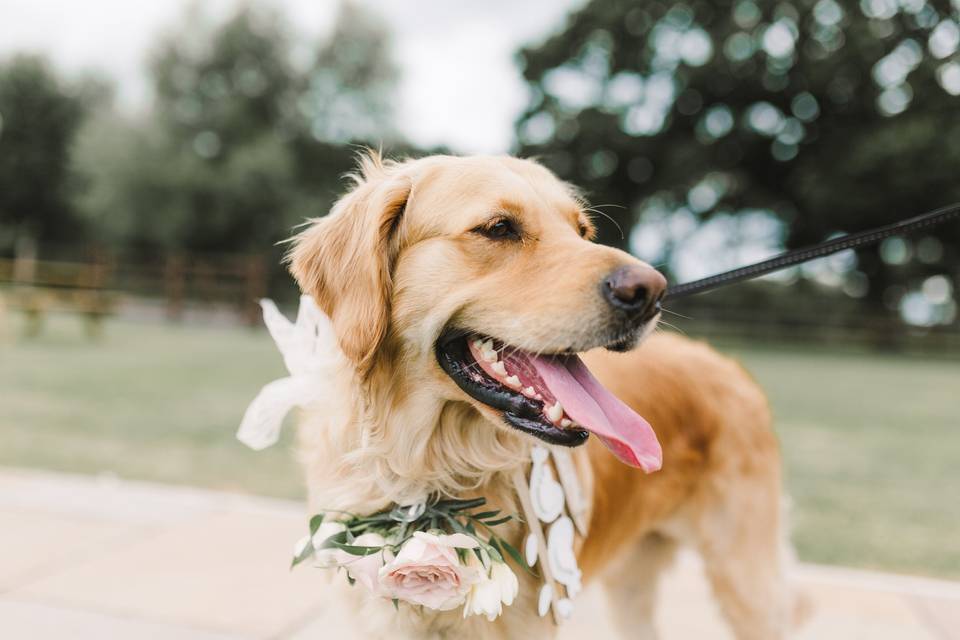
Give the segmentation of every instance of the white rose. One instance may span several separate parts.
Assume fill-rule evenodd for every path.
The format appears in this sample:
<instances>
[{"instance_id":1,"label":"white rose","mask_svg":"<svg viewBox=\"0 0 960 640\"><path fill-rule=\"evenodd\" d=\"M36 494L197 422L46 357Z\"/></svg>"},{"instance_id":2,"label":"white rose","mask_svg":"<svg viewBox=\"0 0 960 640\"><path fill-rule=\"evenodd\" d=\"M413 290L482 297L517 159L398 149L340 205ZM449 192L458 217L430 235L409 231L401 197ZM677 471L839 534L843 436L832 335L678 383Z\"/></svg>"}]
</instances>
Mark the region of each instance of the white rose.
<instances>
[{"instance_id":1,"label":"white rose","mask_svg":"<svg viewBox=\"0 0 960 640\"><path fill-rule=\"evenodd\" d=\"M479 568L480 580L475 583L467 597L463 611L463 616L476 615L483 615L490 621L495 620L502 612L502 605L511 605L515 600L519 587L517 578L510 568L504 563L492 561L489 573L483 568L482 563L471 553L467 564Z\"/></svg>"},{"instance_id":2,"label":"white rose","mask_svg":"<svg viewBox=\"0 0 960 640\"><path fill-rule=\"evenodd\" d=\"M319 568L330 568L338 566L340 563L336 548L322 548L325 541L331 537L346 530L345 524L335 521L324 521L314 534L311 541L315 551L314 565Z\"/></svg>"},{"instance_id":3,"label":"white rose","mask_svg":"<svg viewBox=\"0 0 960 640\"><path fill-rule=\"evenodd\" d=\"M468 596L463 609L464 618L470 615L483 615L490 621L495 620L502 612L501 601L498 584L486 577L474 585Z\"/></svg>"},{"instance_id":4,"label":"white rose","mask_svg":"<svg viewBox=\"0 0 960 640\"><path fill-rule=\"evenodd\" d=\"M480 578L467 595L467 599L463 607L463 617L472 616L486 616L487 620L494 621L503 611L503 605L510 606L516 598L520 587L517 577L504 562L491 562L489 574L475 555L471 554L466 564L479 568Z\"/></svg>"},{"instance_id":5,"label":"white rose","mask_svg":"<svg viewBox=\"0 0 960 640\"><path fill-rule=\"evenodd\" d=\"M491 571L491 579L498 584L502 603L508 606L512 605L519 591L519 585L517 577L506 563L494 562Z\"/></svg>"}]
</instances>

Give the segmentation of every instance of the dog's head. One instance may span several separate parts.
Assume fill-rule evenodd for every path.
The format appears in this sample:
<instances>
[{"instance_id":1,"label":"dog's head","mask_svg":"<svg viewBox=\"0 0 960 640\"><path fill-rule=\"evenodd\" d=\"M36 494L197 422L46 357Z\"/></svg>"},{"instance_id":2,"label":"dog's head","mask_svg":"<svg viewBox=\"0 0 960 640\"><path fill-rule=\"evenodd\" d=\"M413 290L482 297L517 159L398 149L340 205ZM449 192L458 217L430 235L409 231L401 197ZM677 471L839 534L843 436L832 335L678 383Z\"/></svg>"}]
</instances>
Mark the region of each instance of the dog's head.
<instances>
[{"instance_id":1,"label":"dog's head","mask_svg":"<svg viewBox=\"0 0 960 640\"><path fill-rule=\"evenodd\" d=\"M384 162L372 155L363 160L353 188L326 217L317 220L294 240L290 267L299 284L331 318L344 352L355 366L361 383L378 387L368 395L387 414L403 405L416 406L428 423L441 413L443 404L468 405L491 422L478 427L512 434L525 433L553 444L578 445L594 432L621 460L649 471L660 467L660 449L650 426L594 380L575 353L601 347L620 352L631 348L656 325L666 282L657 271L626 253L591 242L593 226L574 190L536 162L506 157L431 157L399 163Z\"/></svg>"}]
</instances>

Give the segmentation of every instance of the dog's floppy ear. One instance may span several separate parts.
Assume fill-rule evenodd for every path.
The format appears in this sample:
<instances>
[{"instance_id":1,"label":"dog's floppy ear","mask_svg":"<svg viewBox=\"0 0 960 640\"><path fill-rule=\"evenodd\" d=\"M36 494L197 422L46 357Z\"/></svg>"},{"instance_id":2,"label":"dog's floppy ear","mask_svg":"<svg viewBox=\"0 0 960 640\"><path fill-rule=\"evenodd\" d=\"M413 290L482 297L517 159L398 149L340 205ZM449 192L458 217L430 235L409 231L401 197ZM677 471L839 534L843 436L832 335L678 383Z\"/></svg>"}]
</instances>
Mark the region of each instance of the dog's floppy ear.
<instances>
[{"instance_id":1,"label":"dog's floppy ear","mask_svg":"<svg viewBox=\"0 0 960 640\"><path fill-rule=\"evenodd\" d=\"M329 215L311 222L311 226L294 238L289 258L290 270L303 291L312 296L331 319L343 351L355 364L362 378L368 373L387 331L390 313L391 270L396 251L391 240L404 212L411 189L410 177L398 174L398 165L385 165L373 154L361 160L361 172L353 177L356 187L336 203Z\"/></svg>"}]
</instances>

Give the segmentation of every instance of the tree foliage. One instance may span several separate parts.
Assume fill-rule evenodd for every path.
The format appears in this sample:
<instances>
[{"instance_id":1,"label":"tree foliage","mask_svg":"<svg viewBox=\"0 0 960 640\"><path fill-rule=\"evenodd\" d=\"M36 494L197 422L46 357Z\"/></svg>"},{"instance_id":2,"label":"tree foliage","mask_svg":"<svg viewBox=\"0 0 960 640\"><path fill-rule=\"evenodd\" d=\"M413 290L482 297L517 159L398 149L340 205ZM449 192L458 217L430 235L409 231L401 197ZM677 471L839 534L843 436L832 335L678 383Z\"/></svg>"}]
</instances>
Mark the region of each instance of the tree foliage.
<instances>
[{"instance_id":1,"label":"tree foliage","mask_svg":"<svg viewBox=\"0 0 960 640\"><path fill-rule=\"evenodd\" d=\"M80 226L74 214L71 200L76 184L70 163L70 148L86 109L86 102L74 87L66 86L43 59L31 56L18 56L0 66L0 250L7 249L17 236L26 236L34 240L62 240L74 237Z\"/></svg>"},{"instance_id":2,"label":"tree foliage","mask_svg":"<svg viewBox=\"0 0 960 640\"><path fill-rule=\"evenodd\" d=\"M328 41L315 48L312 62L298 68L292 49L297 37L279 13L253 5L245 6L223 24L209 24L191 14L156 47L150 66L156 98L148 120L126 122L109 113L84 132L77 163L88 169L90 188L83 198L84 210L106 239L121 245L160 250L176 249L211 252L261 251L290 236L291 228L308 216L323 215L340 188L340 176L352 166L355 143L380 143L377 133L387 128L391 115L388 108L394 70L387 54L387 33L381 25L347 3Z\"/></svg>"},{"instance_id":3,"label":"tree foliage","mask_svg":"<svg viewBox=\"0 0 960 640\"><path fill-rule=\"evenodd\" d=\"M298 99L298 109L306 120L311 136L326 141L343 143L359 140L379 140L394 142L398 139L394 129L393 104L397 87L398 70L391 57L389 46L391 41L388 28L378 17L367 12L352 2L345 2L341 6L336 29L328 41L321 46L306 77Z\"/></svg>"},{"instance_id":4,"label":"tree foliage","mask_svg":"<svg viewBox=\"0 0 960 640\"><path fill-rule=\"evenodd\" d=\"M864 0L854 4L831 0L738 0L626 3L615 0L593 0L570 18L565 29L539 46L522 51L520 57L533 98L517 125L522 154L538 154L565 178L586 187L594 200L627 206L607 211L622 227L679 214L701 222L713 216L769 211L786 225L785 244L794 246L817 242L835 233L886 223L960 199L960 70L958 4L945 0ZM879 302L891 281L909 282L928 274L957 268L960 260L956 249L929 241L920 262L889 264L873 252L861 252L859 266L847 275L869 284L869 295ZM628 241L608 226L601 240L623 246ZM660 258L668 262L671 238L667 237Z\"/></svg>"}]
</instances>

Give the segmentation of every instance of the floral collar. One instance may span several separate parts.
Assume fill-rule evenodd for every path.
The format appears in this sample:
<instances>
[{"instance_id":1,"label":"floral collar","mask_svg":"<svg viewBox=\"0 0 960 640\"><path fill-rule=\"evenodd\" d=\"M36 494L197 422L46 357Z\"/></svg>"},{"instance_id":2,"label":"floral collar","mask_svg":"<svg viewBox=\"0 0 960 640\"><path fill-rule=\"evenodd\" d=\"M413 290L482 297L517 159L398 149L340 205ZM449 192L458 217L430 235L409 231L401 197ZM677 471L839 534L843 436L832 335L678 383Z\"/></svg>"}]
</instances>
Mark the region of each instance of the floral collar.
<instances>
[{"instance_id":1,"label":"floral collar","mask_svg":"<svg viewBox=\"0 0 960 640\"><path fill-rule=\"evenodd\" d=\"M507 555L519 566L527 568L519 552L496 533L494 528L514 518L497 510L481 510L487 502L483 497L469 500L444 499L434 496L426 502L407 506L395 506L367 516L328 511L310 519L310 533L296 544L293 565L312 559L316 567L343 569L350 584L359 583L371 593L397 604L402 601L434 610L445 611L463 607L463 616L484 615L491 621L500 615L503 605L511 605L518 592L518 580L506 561Z\"/></svg>"},{"instance_id":2,"label":"floral collar","mask_svg":"<svg viewBox=\"0 0 960 640\"><path fill-rule=\"evenodd\" d=\"M316 567L343 570L347 580L399 606L400 601L443 612L462 607L464 617L480 614L493 621L515 600L520 585L507 559L528 572L538 569L543 581L536 603L541 618L551 612L558 624L573 614L573 599L581 589L581 575L574 551L576 535L586 536L586 504L570 452L538 445L532 448L530 475L518 470L512 478L524 512L521 519L528 527L522 553L497 534L494 528L518 516L484 509L486 498L452 499L433 496L416 505L397 505L366 516L331 510L311 517L308 534L295 545L293 566L311 559ZM323 401L315 392L337 378L337 369L344 361L328 318L309 296L303 296L295 324L288 321L270 300L261 300L264 320L283 357L291 376L268 383L248 407L236 437L256 451L276 443L284 417L293 407L315 406Z\"/></svg>"}]
</instances>

